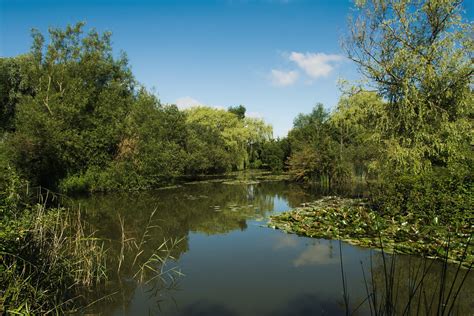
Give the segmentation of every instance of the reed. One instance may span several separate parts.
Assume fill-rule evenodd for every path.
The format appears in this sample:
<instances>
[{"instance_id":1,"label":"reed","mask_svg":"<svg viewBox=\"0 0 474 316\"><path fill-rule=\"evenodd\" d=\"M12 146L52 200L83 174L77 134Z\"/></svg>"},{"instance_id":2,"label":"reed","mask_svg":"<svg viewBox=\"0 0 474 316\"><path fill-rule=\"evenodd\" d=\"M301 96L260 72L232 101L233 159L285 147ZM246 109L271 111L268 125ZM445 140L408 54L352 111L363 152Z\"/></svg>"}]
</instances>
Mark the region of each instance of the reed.
<instances>
[{"instance_id":1,"label":"reed","mask_svg":"<svg viewBox=\"0 0 474 316\"><path fill-rule=\"evenodd\" d=\"M59 207L52 209L47 208L47 197L43 202L32 206L24 212L21 217L8 223L2 223L3 227L9 227L10 233L2 236L1 259L2 276L0 281L2 290L1 295L1 311L7 314L40 314L55 313L60 314L66 311L76 310L83 302L82 289L98 285L107 278L106 253L103 241L95 236L95 232L83 221L80 208L70 209Z\"/></svg>"},{"instance_id":2,"label":"reed","mask_svg":"<svg viewBox=\"0 0 474 316\"><path fill-rule=\"evenodd\" d=\"M184 237L180 238L168 238L157 242L153 236L153 230L161 228L153 222L157 209L155 208L150 215L144 230L140 236L133 236L127 232L123 218L119 214L119 221L121 230L120 249L117 260L118 264L117 269L117 273L120 277L121 271L124 266L127 266L127 271L123 274L129 274L138 284L148 284L154 280L159 279L166 283L165 277L173 280L177 277L182 276L182 274L176 265L172 263L177 261L173 254L173 250L183 241Z\"/></svg>"},{"instance_id":3,"label":"reed","mask_svg":"<svg viewBox=\"0 0 474 316\"><path fill-rule=\"evenodd\" d=\"M375 259L371 251L370 264L368 270L361 261L362 273L366 292L364 298L356 304L356 308L351 310L347 288L347 281L342 262L342 250L340 251L341 267L341 272L343 283L343 298L346 311L346 315L354 315L364 306L369 314L378 316L405 315L444 315L463 314L458 300L464 284L472 269L472 261L467 267L463 261L453 264L449 263L450 240L448 239L443 247L445 256L436 260L424 256L415 263L413 257L386 253L380 237L380 254ZM465 257L472 238L472 233L465 244L463 257ZM408 262L403 261L408 258Z\"/></svg>"}]
</instances>

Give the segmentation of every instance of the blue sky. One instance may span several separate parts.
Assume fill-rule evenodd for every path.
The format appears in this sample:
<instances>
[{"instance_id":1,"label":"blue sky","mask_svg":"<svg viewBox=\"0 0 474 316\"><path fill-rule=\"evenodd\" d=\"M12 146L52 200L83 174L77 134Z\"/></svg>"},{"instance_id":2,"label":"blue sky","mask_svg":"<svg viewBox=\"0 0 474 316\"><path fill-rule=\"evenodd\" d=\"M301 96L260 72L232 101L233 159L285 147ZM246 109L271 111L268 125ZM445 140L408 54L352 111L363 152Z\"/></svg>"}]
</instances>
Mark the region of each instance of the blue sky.
<instances>
[{"instance_id":1,"label":"blue sky","mask_svg":"<svg viewBox=\"0 0 474 316\"><path fill-rule=\"evenodd\" d=\"M249 115L262 117L274 126L274 136L284 136L292 126L293 119L298 113L309 112L316 102L321 102L329 109L335 106L340 94L337 84L339 78L354 80L358 75L354 65L345 59L340 43L347 28L347 19L353 4L348 0L192 0L185 1L117 0L59 1L0 0L0 56L14 56L28 51L31 44L30 29L35 27L45 34L49 26L60 27L80 21L86 21L86 29L93 27L100 31L112 31L114 51L126 51L136 78L148 88L154 88L163 103L177 103L181 108L197 103L213 106L223 107L244 104Z\"/></svg>"}]
</instances>

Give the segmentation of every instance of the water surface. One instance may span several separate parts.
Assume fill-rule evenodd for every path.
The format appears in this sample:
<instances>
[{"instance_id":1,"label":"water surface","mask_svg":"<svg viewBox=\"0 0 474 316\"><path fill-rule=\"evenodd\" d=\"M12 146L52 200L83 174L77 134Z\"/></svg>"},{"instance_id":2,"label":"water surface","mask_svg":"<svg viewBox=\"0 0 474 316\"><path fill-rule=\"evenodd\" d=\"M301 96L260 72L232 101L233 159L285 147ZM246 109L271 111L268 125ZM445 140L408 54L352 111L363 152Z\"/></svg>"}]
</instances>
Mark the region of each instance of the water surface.
<instances>
[{"instance_id":1,"label":"water surface","mask_svg":"<svg viewBox=\"0 0 474 316\"><path fill-rule=\"evenodd\" d=\"M351 310L355 310L367 295L362 267L371 277L370 270L379 280L383 273L380 253L334 241L301 237L266 227L269 216L298 206L302 203L316 199L321 194L308 191L299 186L281 181L239 184L218 181L185 184L178 187L140 193L97 195L78 201L101 236L110 240L110 254L112 258L124 257L116 278L109 281L106 288L97 291L97 297L108 295L91 308L90 312L106 315L146 315L151 314L176 315L345 315L341 269L340 250L342 250L342 260ZM154 272L145 273L142 282L137 281L137 269L155 253L172 255L161 268L172 271L152 280ZM398 258L397 265L403 283L410 266L414 266L418 259L406 256ZM467 291L463 291L458 313L473 307ZM366 304L357 309L359 314L371 313ZM427 280L436 284L438 274L434 272ZM471 276L465 286L474 290ZM111 268L116 269L118 260L109 263ZM152 267L158 268L158 263L150 263ZM165 239L169 242L160 248ZM169 246L169 252L162 251Z\"/></svg>"}]
</instances>

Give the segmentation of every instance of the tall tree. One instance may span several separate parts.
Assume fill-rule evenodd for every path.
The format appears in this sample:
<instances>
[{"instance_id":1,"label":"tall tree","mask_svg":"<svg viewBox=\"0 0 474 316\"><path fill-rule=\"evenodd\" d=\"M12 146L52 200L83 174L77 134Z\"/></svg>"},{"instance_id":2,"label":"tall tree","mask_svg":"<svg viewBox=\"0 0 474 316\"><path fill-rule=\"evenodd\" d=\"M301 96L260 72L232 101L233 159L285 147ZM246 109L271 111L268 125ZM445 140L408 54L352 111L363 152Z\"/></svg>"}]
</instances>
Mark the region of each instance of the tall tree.
<instances>
[{"instance_id":1,"label":"tall tree","mask_svg":"<svg viewBox=\"0 0 474 316\"><path fill-rule=\"evenodd\" d=\"M49 30L49 43L46 44L44 36L33 30L33 45L30 54L33 59L33 65L30 70L33 93L21 95L16 108L16 132L11 139L11 144L19 166L25 175L35 183L44 185L53 186L64 176L82 171L92 164L102 168L116 155L125 117L130 109L134 99L134 79L129 68L126 57L114 58L110 41L110 33L99 34L94 29L87 34L83 32L83 22L72 26L67 26L64 30L53 28Z\"/></svg>"},{"instance_id":2,"label":"tall tree","mask_svg":"<svg viewBox=\"0 0 474 316\"><path fill-rule=\"evenodd\" d=\"M473 49L472 26L462 20L462 0L362 0L357 2L350 35L345 42L348 57L358 64L360 70L386 101L378 127L382 133L386 143L386 163L397 170L418 173L428 170L433 166L446 166L453 163L464 164L472 153L469 147L472 142L473 119L472 78L473 70L471 57Z\"/></svg>"}]
</instances>

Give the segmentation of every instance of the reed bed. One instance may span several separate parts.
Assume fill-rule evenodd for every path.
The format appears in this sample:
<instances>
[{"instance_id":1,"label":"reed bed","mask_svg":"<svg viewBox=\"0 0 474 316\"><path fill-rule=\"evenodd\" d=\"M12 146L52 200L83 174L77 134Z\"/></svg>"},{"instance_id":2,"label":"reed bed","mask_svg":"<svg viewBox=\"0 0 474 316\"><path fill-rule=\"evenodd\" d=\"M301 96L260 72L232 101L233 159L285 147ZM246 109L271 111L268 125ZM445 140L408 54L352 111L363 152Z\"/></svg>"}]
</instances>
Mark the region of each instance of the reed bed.
<instances>
[{"instance_id":1,"label":"reed bed","mask_svg":"<svg viewBox=\"0 0 474 316\"><path fill-rule=\"evenodd\" d=\"M83 221L80 209L68 209L61 207L50 209L44 203L35 205L24 211L23 216L2 225L9 226L9 232L3 235L1 254L1 281L2 293L1 304L3 312L14 314L36 314L59 313L76 309L81 304L83 297L81 293L82 289L98 285L107 278L106 251L103 241L94 236L95 232Z\"/></svg>"}]
</instances>

